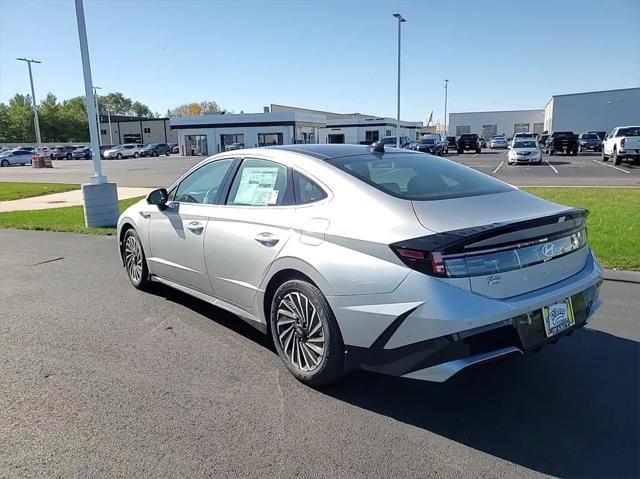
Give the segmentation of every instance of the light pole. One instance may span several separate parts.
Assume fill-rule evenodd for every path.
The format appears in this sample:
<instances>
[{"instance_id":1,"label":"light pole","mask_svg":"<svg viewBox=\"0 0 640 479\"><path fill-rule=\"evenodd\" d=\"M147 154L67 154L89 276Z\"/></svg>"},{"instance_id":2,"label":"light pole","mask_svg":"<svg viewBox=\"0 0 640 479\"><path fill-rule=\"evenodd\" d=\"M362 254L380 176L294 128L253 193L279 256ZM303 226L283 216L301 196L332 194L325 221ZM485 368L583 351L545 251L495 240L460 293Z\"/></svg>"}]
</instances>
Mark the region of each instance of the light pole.
<instances>
[{"instance_id":1,"label":"light pole","mask_svg":"<svg viewBox=\"0 0 640 479\"><path fill-rule=\"evenodd\" d=\"M119 211L116 184L107 182L107 178L102 173L95 103L93 92L93 87L83 4L83 0L75 0L76 14L83 71L90 139L93 153L92 158L94 173L91 177L91 183L82 185L85 225L91 227L114 226L117 222Z\"/></svg>"},{"instance_id":2,"label":"light pole","mask_svg":"<svg viewBox=\"0 0 640 479\"><path fill-rule=\"evenodd\" d=\"M16 58L16 60L26 62L28 65L28 69L30 81L32 105L34 113L35 132L36 136L36 140L38 151L37 156L41 156L42 152L41 137L39 125L39 120L33 80L32 72L31 63L37 63L39 64L43 62L32 59L20 58Z\"/></svg>"},{"instance_id":3,"label":"light pole","mask_svg":"<svg viewBox=\"0 0 640 479\"><path fill-rule=\"evenodd\" d=\"M397 64L397 118L396 141L396 147L400 149L400 96L401 74L401 24L407 21L398 13L394 13L393 15L398 21L398 40L397 47L398 45Z\"/></svg>"},{"instance_id":4,"label":"light pole","mask_svg":"<svg viewBox=\"0 0 640 479\"><path fill-rule=\"evenodd\" d=\"M99 109L98 94L97 90L102 89L101 87L97 86L93 86L94 99L95 103L96 113L97 122L98 136L98 143L100 147L102 145L100 129L100 116Z\"/></svg>"},{"instance_id":5,"label":"light pole","mask_svg":"<svg viewBox=\"0 0 640 479\"><path fill-rule=\"evenodd\" d=\"M110 145L114 146L113 145L113 136L111 123L110 110L109 106L107 106L107 110L108 122L109 131Z\"/></svg>"},{"instance_id":6,"label":"light pole","mask_svg":"<svg viewBox=\"0 0 640 479\"><path fill-rule=\"evenodd\" d=\"M445 136L448 136L447 123L447 109L448 89L448 84L449 80L445 78L445 87L444 85L445 90L445 94L444 113L444 124Z\"/></svg>"}]
</instances>

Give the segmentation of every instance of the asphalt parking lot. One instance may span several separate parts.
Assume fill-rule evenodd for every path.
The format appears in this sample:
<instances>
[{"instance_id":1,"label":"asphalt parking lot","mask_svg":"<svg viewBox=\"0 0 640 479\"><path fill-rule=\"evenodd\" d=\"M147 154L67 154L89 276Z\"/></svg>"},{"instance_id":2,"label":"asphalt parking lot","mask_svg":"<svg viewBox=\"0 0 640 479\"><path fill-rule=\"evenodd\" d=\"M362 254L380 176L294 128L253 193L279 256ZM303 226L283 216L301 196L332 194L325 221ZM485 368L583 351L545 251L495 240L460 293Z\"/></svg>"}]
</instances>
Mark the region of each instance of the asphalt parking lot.
<instances>
[{"instance_id":1,"label":"asphalt parking lot","mask_svg":"<svg viewBox=\"0 0 640 479\"><path fill-rule=\"evenodd\" d=\"M544 155L542 165L507 165L505 150L485 150L479 154L469 152L457 155L454 151L445 157L496 177L517 186L615 186L640 187L640 167L626 163L616 166L612 162L602 163L599 153L584 152L574 156L556 155L552 156ZM200 157L184 157L174 155L167 157L147 158L103 161L103 169L109 180L117 182L119 186L140 187L157 187L168 186L183 173L203 159ZM35 169L28 167L14 167L0 169L0 179L4 181L61 182L84 183L92 173L92 167L89 161L83 160L54 161L54 169Z\"/></svg>"},{"instance_id":2,"label":"asphalt parking lot","mask_svg":"<svg viewBox=\"0 0 640 479\"><path fill-rule=\"evenodd\" d=\"M0 230L3 300L0 305L0 475L10 477L164 476L187 477L536 477L546 475L565 477L639 477L640 301L637 284L605 281L602 292L604 304L587 327L536 354L464 371L445 384L435 384L362 373L353 374L336 386L317 391L299 384L287 371L266 339L234 316L165 287L146 294L131 288L118 261L115 238L55 233Z\"/></svg>"}]
</instances>

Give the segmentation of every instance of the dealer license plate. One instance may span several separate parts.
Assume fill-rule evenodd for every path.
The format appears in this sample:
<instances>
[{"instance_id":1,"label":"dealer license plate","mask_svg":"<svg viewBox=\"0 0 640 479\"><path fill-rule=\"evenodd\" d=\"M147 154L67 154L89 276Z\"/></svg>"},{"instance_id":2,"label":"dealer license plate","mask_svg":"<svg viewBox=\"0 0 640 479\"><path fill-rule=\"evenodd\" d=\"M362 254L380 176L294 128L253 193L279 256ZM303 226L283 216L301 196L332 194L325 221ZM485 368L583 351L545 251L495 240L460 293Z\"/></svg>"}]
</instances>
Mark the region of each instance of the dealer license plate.
<instances>
[{"instance_id":1,"label":"dealer license plate","mask_svg":"<svg viewBox=\"0 0 640 479\"><path fill-rule=\"evenodd\" d=\"M548 337L555 335L569 328L575 324L571 298L568 298L562 301L543 307L542 312L546 335Z\"/></svg>"}]
</instances>

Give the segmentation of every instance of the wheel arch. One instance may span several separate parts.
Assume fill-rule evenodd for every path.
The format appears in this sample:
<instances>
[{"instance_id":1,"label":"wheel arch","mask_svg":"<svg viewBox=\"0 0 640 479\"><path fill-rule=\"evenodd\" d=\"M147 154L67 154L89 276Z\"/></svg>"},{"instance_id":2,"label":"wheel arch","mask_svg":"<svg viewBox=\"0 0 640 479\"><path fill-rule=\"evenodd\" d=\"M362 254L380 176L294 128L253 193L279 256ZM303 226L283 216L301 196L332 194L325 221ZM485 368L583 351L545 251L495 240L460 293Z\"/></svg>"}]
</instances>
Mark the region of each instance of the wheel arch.
<instances>
[{"instance_id":1,"label":"wheel arch","mask_svg":"<svg viewBox=\"0 0 640 479\"><path fill-rule=\"evenodd\" d=\"M135 225L134 225L133 221L126 217L122 222L119 229L118 234L118 248L121 259L124 265L123 248L123 243L124 237L126 233L129 229L135 229Z\"/></svg>"}]
</instances>

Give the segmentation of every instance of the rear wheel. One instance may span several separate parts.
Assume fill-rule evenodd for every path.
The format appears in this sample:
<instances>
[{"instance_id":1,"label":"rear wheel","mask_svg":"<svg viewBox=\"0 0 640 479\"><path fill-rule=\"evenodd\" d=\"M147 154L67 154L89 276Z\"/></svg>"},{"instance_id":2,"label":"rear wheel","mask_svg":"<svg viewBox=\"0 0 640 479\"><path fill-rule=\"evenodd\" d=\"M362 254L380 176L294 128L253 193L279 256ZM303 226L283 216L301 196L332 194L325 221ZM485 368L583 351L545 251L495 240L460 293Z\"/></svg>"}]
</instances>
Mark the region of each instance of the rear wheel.
<instances>
[{"instance_id":1,"label":"rear wheel","mask_svg":"<svg viewBox=\"0 0 640 479\"><path fill-rule=\"evenodd\" d=\"M123 242L123 247L122 255L125 267L129 280L134 287L138 289L146 289L150 284L146 259L140 240L135 229L131 228L126 231Z\"/></svg>"},{"instance_id":2,"label":"rear wheel","mask_svg":"<svg viewBox=\"0 0 640 479\"><path fill-rule=\"evenodd\" d=\"M280 286L273 297L270 315L270 323L272 335L278 354L290 372L300 381L311 386L320 386L332 383L340 379L345 373L345 357L344 346L340 331L332 311L325 297L317 287L305 281L299 280L290 280Z\"/></svg>"},{"instance_id":3,"label":"rear wheel","mask_svg":"<svg viewBox=\"0 0 640 479\"><path fill-rule=\"evenodd\" d=\"M119 161L120 160L123 158L123 155L120 153L118 153L116 157Z\"/></svg>"},{"instance_id":4,"label":"rear wheel","mask_svg":"<svg viewBox=\"0 0 640 479\"><path fill-rule=\"evenodd\" d=\"M552 156L554 155L555 151L550 149L549 151L549 155Z\"/></svg>"},{"instance_id":5,"label":"rear wheel","mask_svg":"<svg viewBox=\"0 0 640 479\"><path fill-rule=\"evenodd\" d=\"M71 160L72 158L72 157L71 153L67 153L65 158L68 160Z\"/></svg>"},{"instance_id":6,"label":"rear wheel","mask_svg":"<svg viewBox=\"0 0 640 479\"><path fill-rule=\"evenodd\" d=\"M140 156L138 152L135 152L133 156L135 159L139 158L139 156Z\"/></svg>"},{"instance_id":7,"label":"rear wheel","mask_svg":"<svg viewBox=\"0 0 640 479\"><path fill-rule=\"evenodd\" d=\"M166 151L165 155L166 153L166 156L170 156L170 151Z\"/></svg>"},{"instance_id":8,"label":"rear wheel","mask_svg":"<svg viewBox=\"0 0 640 479\"><path fill-rule=\"evenodd\" d=\"M157 157L158 155L158 153L154 151L155 152L152 152L151 156L153 157Z\"/></svg>"},{"instance_id":9,"label":"rear wheel","mask_svg":"<svg viewBox=\"0 0 640 479\"><path fill-rule=\"evenodd\" d=\"M607 162L609 159L609 157L605 154L604 149L602 149L602 153L601 158L603 162Z\"/></svg>"},{"instance_id":10,"label":"rear wheel","mask_svg":"<svg viewBox=\"0 0 640 479\"><path fill-rule=\"evenodd\" d=\"M622 159L618 154L616 149L614 147L613 154L613 161L615 165L617 165L621 164L622 160Z\"/></svg>"}]
</instances>

